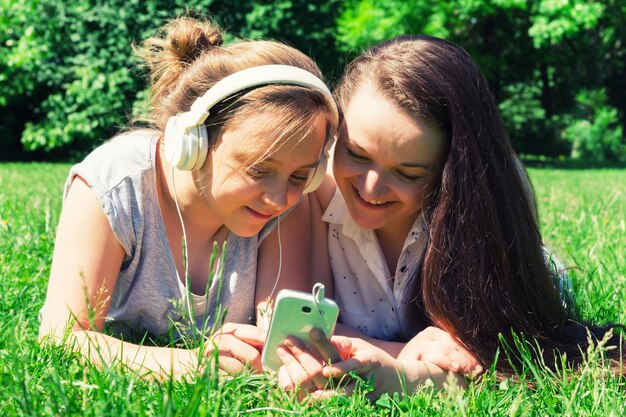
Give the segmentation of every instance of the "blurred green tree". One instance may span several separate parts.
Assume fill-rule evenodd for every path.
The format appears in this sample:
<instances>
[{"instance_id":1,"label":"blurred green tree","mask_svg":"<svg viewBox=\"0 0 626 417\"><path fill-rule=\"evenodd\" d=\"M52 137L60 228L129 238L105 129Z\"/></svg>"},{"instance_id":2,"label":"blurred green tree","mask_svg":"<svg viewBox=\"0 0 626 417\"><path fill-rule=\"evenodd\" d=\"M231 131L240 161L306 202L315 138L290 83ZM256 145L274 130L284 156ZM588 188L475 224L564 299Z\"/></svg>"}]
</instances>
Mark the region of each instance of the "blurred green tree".
<instances>
[{"instance_id":1,"label":"blurred green tree","mask_svg":"<svg viewBox=\"0 0 626 417\"><path fill-rule=\"evenodd\" d=\"M138 0L115 0L104 2L77 0L62 2L51 0L35 0L27 2L16 0L4 0L3 16L0 20L0 30L2 34L0 72L5 77L0 90L0 102L5 116L1 121L12 125L11 134L17 135L25 149L77 153L88 150L123 124L139 91L144 87L135 69L130 45L133 40L140 39L148 29L167 16L152 4ZM15 140L11 137L4 137L3 142ZM12 120L6 119L8 113Z\"/></svg>"},{"instance_id":2,"label":"blurred green tree","mask_svg":"<svg viewBox=\"0 0 626 417\"><path fill-rule=\"evenodd\" d=\"M410 33L423 33L446 38L464 47L477 61L485 74L496 97L515 147L520 152L550 155L569 154L573 156L595 158L598 154L574 152L570 135L565 133L573 119L570 115L576 111L578 105L576 98L582 90L606 90L606 105L612 109L611 123L604 123L605 128L611 130L610 136L622 143L626 140L621 133L626 123L626 87L624 78L626 35L623 23L626 16L626 2L615 0L602 1L580 0L492 0L478 1L454 0L443 2L423 0L351 0L338 20L338 39L340 48L350 54L396 35ZM609 147L605 153L615 152L621 147ZM608 159L619 159L617 154Z\"/></svg>"},{"instance_id":3,"label":"blurred green tree","mask_svg":"<svg viewBox=\"0 0 626 417\"><path fill-rule=\"evenodd\" d=\"M33 155L82 154L113 134L141 104L145 88L145 75L136 63L129 45L151 35L165 20L180 14L199 14L210 16L234 37L277 39L291 44L314 57L332 84L339 77L344 64L364 48L399 34L424 33L446 38L464 47L479 63L497 100L515 146L519 152L549 155L569 154L576 157L620 160L626 126L626 2L619 0L488 0L482 1L452 0L445 2L429 0L277 0L268 2L201 0L68 0L62 3L55 0L0 0L0 127L4 133L0 140L0 153L7 154L30 150ZM597 134L585 141L587 150L595 141L604 151L582 152L581 143L572 139L586 132L584 120L599 130L607 130L607 137ZM591 111L584 92L602 92L601 107Z\"/></svg>"},{"instance_id":4,"label":"blurred green tree","mask_svg":"<svg viewBox=\"0 0 626 417\"><path fill-rule=\"evenodd\" d=\"M0 0L0 127L5 133L0 139L0 160L23 151L39 151L33 155L51 154L80 156L111 136L126 123L134 110L141 107L145 88L145 76L132 52L131 44L149 36L168 19L181 14L210 16L233 36L249 38L272 38L285 41L314 56L322 68L330 74L337 64L333 27L340 1L332 0L317 4L301 0L255 3L247 1L220 1L106 0L68 0L64 2L53 0Z\"/></svg>"}]
</instances>

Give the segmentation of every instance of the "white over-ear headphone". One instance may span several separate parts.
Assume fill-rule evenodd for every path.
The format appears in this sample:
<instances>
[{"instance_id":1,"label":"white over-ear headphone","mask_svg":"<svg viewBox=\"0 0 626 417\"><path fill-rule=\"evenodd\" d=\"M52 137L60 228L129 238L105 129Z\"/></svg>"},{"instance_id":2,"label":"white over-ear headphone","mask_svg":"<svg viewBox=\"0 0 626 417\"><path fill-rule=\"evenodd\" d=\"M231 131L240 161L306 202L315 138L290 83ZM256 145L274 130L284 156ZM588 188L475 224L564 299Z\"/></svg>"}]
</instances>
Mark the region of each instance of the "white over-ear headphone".
<instances>
[{"instance_id":1,"label":"white over-ear headphone","mask_svg":"<svg viewBox=\"0 0 626 417\"><path fill-rule=\"evenodd\" d=\"M166 159L169 164L183 170L196 170L203 166L208 153L208 133L206 128L203 124L210 113L211 108L223 100L243 90L253 87L274 84L287 84L303 86L314 89L323 93L331 107L335 120L338 120L338 111L331 93L326 85L315 75L301 68L285 65L265 65L245 69L234 73L220 80L203 95L196 100L191 107L190 111L171 117L167 123L164 136L164 150ZM303 192L305 193L313 191L322 183L325 174L328 155L328 149L325 145L318 165Z\"/></svg>"}]
</instances>

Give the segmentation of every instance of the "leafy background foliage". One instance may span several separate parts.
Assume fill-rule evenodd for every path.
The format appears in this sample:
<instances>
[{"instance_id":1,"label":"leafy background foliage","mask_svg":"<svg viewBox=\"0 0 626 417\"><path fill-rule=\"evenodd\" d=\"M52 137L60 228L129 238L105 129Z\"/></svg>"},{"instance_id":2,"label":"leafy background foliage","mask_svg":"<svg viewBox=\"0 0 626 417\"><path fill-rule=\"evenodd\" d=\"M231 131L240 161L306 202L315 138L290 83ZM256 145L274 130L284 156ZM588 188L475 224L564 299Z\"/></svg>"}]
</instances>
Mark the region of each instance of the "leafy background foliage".
<instances>
[{"instance_id":1,"label":"leafy background foliage","mask_svg":"<svg viewBox=\"0 0 626 417\"><path fill-rule=\"evenodd\" d=\"M399 34L424 33L446 38L463 46L478 62L488 79L518 152L552 156L564 155L584 160L614 163L626 162L626 81L623 75L626 71L626 3L620 0L502 0L433 2L428 0L323 0L319 1L283 0L269 2L193 0L188 1L138 0L69 0L62 2L51 0L0 0L0 128L4 133L0 139L0 159L77 158L111 136L126 123L145 95L145 74L134 57L130 46L153 34L156 28L175 15L194 13L212 17L234 37L278 39L289 43L314 57L332 84L340 77L344 64L364 48Z\"/></svg>"}]
</instances>

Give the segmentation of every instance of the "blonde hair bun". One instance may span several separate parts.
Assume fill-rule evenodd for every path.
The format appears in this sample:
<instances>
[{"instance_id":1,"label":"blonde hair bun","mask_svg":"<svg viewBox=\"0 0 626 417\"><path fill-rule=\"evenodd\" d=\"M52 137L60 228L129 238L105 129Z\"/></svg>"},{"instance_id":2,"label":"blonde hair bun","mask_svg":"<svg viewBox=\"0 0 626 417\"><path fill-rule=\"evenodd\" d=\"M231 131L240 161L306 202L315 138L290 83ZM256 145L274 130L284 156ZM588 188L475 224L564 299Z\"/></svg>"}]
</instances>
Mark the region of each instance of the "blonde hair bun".
<instances>
[{"instance_id":1,"label":"blonde hair bun","mask_svg":"<svg viewBox=\"0 0 626 417\"><path fill-rule=\"evenodd\" d=\"M181 17L170 22L165 28L167 32L165 40L165 48L171 55L175 59L183 65L187 65L196 60L199 56L215 47L220 47L223 43L223 37L221 31L217 25L207 21L201 21L187 17Z\"/></svg>"}]
</instances>

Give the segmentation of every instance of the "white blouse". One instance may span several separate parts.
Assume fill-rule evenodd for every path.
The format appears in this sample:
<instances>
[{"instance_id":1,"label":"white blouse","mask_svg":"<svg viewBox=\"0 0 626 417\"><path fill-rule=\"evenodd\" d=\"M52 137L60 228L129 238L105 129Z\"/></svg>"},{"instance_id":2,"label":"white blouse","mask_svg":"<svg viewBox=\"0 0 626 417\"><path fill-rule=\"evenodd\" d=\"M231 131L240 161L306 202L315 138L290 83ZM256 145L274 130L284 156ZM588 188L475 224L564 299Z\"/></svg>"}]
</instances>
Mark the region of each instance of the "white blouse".
<instances>
[{"instance_id":1,"label":"white blouse","mask_svg":"<svg viewBox=\"0 0 626 417\"><path fill-rule=\"evenodd\" d=\"M375 232L370 229L364 229L354 222L350 215L342 195L337 189L322 219L328 223L328 237L330 261L334 277L334 290L335 298L340 307L340 322L358 329L367 336L385 340L394 340L401 336L408 304L405 295L408 280L418 267L427 242L427 229L423 214L418 216L408 234L398 261L396 271L391 275Z\"/></svg>"}]
</instances>

